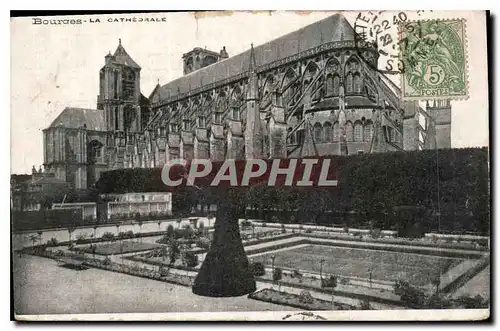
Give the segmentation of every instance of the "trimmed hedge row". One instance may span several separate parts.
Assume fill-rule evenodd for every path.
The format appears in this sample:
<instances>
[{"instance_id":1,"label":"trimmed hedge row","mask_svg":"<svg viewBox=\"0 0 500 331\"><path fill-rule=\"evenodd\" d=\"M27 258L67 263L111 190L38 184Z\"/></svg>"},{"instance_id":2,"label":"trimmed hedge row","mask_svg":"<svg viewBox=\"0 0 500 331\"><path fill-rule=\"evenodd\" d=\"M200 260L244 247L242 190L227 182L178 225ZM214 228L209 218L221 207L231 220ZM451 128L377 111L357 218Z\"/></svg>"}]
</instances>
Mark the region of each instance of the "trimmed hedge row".
<instances>
[{"instance_id":1,"label":"trimmed hedge row","mask_svg":"<svg viewBox=\"0 0 500 331\"><path fill-rule=\"evenodd\" d=\"M323 235L318 233L307 233L306 237L313 237L346 241L355 242L378 243L401 245L408 245L426 247L436 248L451 249L459 249L475 250L483 252L488 252L490 247L482 247L476 248L470 244L460 243L451 244L447 243L429 243L417 240L411 241L407 239L389 238L378 239L366 238L360 238L345 236L336 236L328 234Z\"/></svg>"},{"instance_id":2,"label":"trimmed hedge row","mask_svg":"<svg viewBox=\"0 0 500 331\"><path fill-rule=\"evenodd\" d=\"M122 169L104 172L97 183L100 193L149 192L173 191L173 210L179 213L188 213L200 203L217 204L223 191L245 191L240 202L246 207L241 209L239 217L245 217L257 213L267 217L288 220L293 216L300 221L320 224L343 223L350 227L369 226L397 230L400 236L419 236L431 231L452 232L476 232L487 236L490 231L489 152L486 148L475 148L410 151L363 155L337 156L322 156L331 160L338 168L338 186L329 188L319 187L271 187L264 183L241 189L205 187L200 191L190 187L173 188L164 185L161 179L161 169ZM397 211L396 207L410 207L415 210Z\"/></svg>"}]
</instances>

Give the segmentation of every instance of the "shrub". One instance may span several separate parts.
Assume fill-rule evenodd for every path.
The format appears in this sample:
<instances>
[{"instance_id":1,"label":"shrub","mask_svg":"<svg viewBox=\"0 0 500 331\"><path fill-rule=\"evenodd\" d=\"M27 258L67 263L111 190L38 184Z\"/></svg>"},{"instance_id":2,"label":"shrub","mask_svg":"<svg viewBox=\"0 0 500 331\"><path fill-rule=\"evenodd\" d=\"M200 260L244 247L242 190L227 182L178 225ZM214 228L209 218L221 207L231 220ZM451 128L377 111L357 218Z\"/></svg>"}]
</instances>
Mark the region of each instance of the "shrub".
<instances>
[{"instance_id":1,"label":"shrub","mask_svg":"<svg viewBox=\"0 0 500 331\"><path fill-rule=\"evenodd\" d=\"M47 245L50 246L57 246L58 242L56 238L52 237L51 239L47 241Z\"/></svg>"},{"instance_id":2,"label":"shrub","mask_svg":"<svg viewBox=\"0 0 500 331\"><path fill-rule=\"evenodd\" d=\"M207 250L210 248L210 239L209 239L205 237L199 237L196 241L196 246Z\"/></svg>"},{"instance_id":3,"label":"shrub","mask_svg":"<svg viewBox=\"0 0 500 331\"><path fill-rule=\"evenodd\" d=\"M198 264L198 255L195 254L195 253L188 251L186 253L185 251L183 258L183 262L185 266L193 268L197 266Z\"/></svg>"},{"instance_id":4,"label":"shrub","mask_svg":"<svg viewBox=\"0 0 500 331\"><path fill-rule=\"evenodd\" d=\"M175 234L175 231L173 225L169 224L167 228L166 235L167 238L173 238Z\"/></svg>"},{"instance_id":5,"label":"shrub","mask_svg":"<svg viewBox=\"0 0 500 331\"><path fill-rule=\"evenodd\" d=\"M80 244L80 243L84 242L85 238L86 240L86 235L84 234L79 234L76 239L76 243Z\"/></svg>"},{"instance_id":6,"label":"shrub","mask_svg":"<svg viewBox=\"0 0 500 331\"><path fill-rule=\"evenodd\" d=\"M456 305L459 306L456 308L475 309L488 308L489 306L488 300L482 299L484 298L480 295L476 295L475 297L471 297L466 295L463 295L456 299L455 300Z\"/></svg>"},{"instance_id":7,"label":"shrub","mask_svg":"<svg viewBox=\"0 0 500 331\"><path fill-rule=\"evenodd\" d=\"M111 265L111 259L108 257L107 257L103 260L102 264L103 262L103 265Z\"/></svg>"},{"instance_id":8,"label":"shrub","mask_svg":"<svg viewBox=\"0 0 500 331\"><path fill-rule=\"evenodd\" d=\"M62 250L57 250L55 253L54 251L54 255L59 257L64 256L65 256L65 252Z\"/></svg>"},{"instance_id":9,"label":"shrub","mask_svg":"<svg viewBox=\"0 0 500 331\"><path fill-rule=\"evenodd\" d=\"M246 219L242 221L241 224L242 229L247 229L251 227L252 226L252 222L248 220L247 221Z\"/></svg>"},{"instance_id":10,"label":"shrub","mask_svg":"<svg viewBox=\"0 0 500 331\"><path fill-rule=\"evenodd\" d=\"M321 281L321 287L324 288L333 288L337 287L337 281L338 277L335 275L329 275L331 276L327 278L323 278Z\"/></svg>"},{"instance_id":11,"label":"shrub","mask_svg":"<svg viewBox=\"0 0 500 331\"><path fill-rule=\"evenodd\" d=\"M309 228L304 231L306 233L312 233L313 232L312 229Z\"/></svg>"},{"instance_id":12,"label":"shrub","mask_svg":"<svg viewBox=\"0 0 500 331\"><path fill-rule=\"evenodd\" d=\"M273 273L273 281L278 281L282 279L282 269L278 267L275 267Z\"/></svg>"},{"instance_id":13,"label":"shrub","mask_svg":"<svg viewBox=\"0 0 500 331\"><path fill-rule=\"evenodd\" d=\"M349 227L348 226L344 226L343 229L344 233L347 233L345 234L349 233Z\"/></svg>"},{"instance_id":14,"label":"shrub","mask_svg":"<svg viewBox=\"0 0 500 331\"><path fill-rule=\"evenodd\" d=\"M314 299L309 291L304 291L306 290L302 291L301 292L299 296L299 301L304 304L310 304L314 302Z\"/></svg>"},{"instance_id":15,"label":"shrub","mask_svg":"<svg viewBox=\"0 0 500 331\"><path fill-rule=\"evenodd\" d=\"M178 258L180 254L180 249L179 244L177 240L171 240L170 243L169 248L169 252L170 264L174 264L175 262Z\"/></svg>"},{"instance_id":16,"label":"shrub","mask_svg":"<svg viewBox=\"0 0 500 331\"><path fill-rule=\"evenodd\" d=\"M159 269L159 273L161 277L164 277L168 275L169 274L169 270L166 268L162 266Z\"/></svg>"},{"instance_id":17,"label":"shrub","mask_svg":"<svg viewBox=\"0 0 500 331\"><path fill-rule=\"evenodd\" d=\"M291 276L297 278L302 278L303 275L299 271L295 269L294 271L293 269L293 272Z\"/></svg>"},{"instance_id":18,"label":"shrub","mask_svg":"<svg viewBox=\"0 0 500 331\"><path fill-rule=\"evenodd\" d=\"M381 230L379 229L374 229L370 230L370 235L373 239L377 239L381 237Z\"/></svg>"},{"instance_id":19,"label":"shrub","mask_svg":"<svg viewBox=\"0 0 500 331\"><path fill-rule=\"evenodd\" d=\"M394 294L399 295L402 302L412 307L417 308L423 308L425 301L425 295L421 290L411 286L408 282L404 281L396 281L394 288Z\"/></svg>"},{"instance_id":20,"label":"shrub","mask_svg":"<svg viewBox=\"0 0 500 331\"><path fill-rule=\"evenodd\" d=\"M113 233L109 232L105 232L101 237L103 240L107 241L114 240L115 236Z\"/></svg>"},{"instance_id":21,"label":"shrub","mask_svg":"<svg viewBox=\"0 0 500 331\"><path fill-rule=\"evenodd\" d=\"M286 233L286 229L284 224L281 224L281 233Z\"/></svg>"},{"instance_id":22,"label":"shrub","mask_svg":"<svg viewBox=\"0 0 500 331\"><path fill-rule=\"evenodd\" d=\"M267 223L263 222L265 223L262 223L262 227L267 227Z\"/></svg>"},{"instance_id":23,"label":"shrub","mask_svg":"<svg viewBox=\"0 0 500 331\"><path fill-rule=\"evenodd\" d=\"M349 285L350 283L350 279L346 277L343 277L339 279L339 283L343 285Z\"/></svg>"},{"instance_id":24,"label":"shrub","mask_svg":"<svg viewBox=\"0 0 500 331\"><path fill-rule=\"evenodd\" d=\"M363 300L360 304L359 309L362 310L371 310L370 302L367 300Z\"/></svg>"},{"instance_id":25,"label":"shrub","mask_svg":"<svg viewBox=\"0 0 500 331\"><path fill-rule=\"evenodd\" d=\"M250 265L250 269L253 275L256 276L264 276L265 274L265 266L260 262L255 262L251 264Z\"/></svg>"},{"instance_id":26,"label":"shrub","mask_svg":"<svg viewBox=\"0 0 500 331\"><path fill-rule=\"evenodd\" d=\"M117 236L117 238L122 239L128 238L127 237L127 236L126 232L119 232Z\"/></svg>"}]
</instances>

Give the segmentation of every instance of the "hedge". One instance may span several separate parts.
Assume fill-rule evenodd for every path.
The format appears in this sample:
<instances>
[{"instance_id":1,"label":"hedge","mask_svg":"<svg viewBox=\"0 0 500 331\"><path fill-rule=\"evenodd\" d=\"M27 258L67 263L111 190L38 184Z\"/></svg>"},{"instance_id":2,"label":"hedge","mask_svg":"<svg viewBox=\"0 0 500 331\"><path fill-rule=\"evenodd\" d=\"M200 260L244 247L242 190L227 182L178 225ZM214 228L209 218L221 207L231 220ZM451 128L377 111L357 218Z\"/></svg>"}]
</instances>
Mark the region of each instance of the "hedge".
<instances>
[{"instance_id":1,"label":"hedge","mask_svg":"<svg viewBox=\"0 0 500 331\"><path fill-rule=\"evenodd\" d=\"M420 234L433 231L458 232L476 232L488 236L490 227L490 206L488 161L489 153L487 148L454 149L395 152L378 154L322 157L332 159L332 164L338 164L338 187L270 187L264 183L245 188L232 189L212 187L203 187L201 191L193 187L167 187L161 180L161 169L122 169L104 172L96 185L100 193L149 192L173 191L173 208L176 212L189 213L193 207L202 202L206 204L217 203L221 190L244 191L241 203L252 210L241 209L241 217L256 213L266 213L287 221L293 215L298 220L308 220L319 224L336 223L340 221L350 227L366 226L371 225L376 228L393 229ZM394 213L398 206L422 207L422 213L409 216L409 219L403 219ZM418 223L418 230L405 228L407 223Z\"/></svg>"}]
</instances>

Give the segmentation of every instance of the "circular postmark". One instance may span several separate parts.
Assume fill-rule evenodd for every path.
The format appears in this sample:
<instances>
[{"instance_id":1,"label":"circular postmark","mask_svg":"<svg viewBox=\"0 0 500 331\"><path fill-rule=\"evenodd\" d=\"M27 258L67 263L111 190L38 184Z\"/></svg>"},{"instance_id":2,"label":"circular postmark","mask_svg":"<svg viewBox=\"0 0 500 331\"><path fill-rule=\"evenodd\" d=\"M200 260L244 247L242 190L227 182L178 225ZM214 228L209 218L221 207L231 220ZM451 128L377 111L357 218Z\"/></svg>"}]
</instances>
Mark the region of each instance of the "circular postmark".
<instances>
[{"instance_id":1,"label":"circular postmark","mask_svg":"<svg viewBox=\"0 0 500 331\"><path fill-rule=\"evenodd\" d=\"M407 24L411 20L424 14L423 10L409 12L401 11L379 11L359 12L354 23L356 48L362 60L375 70L388 75L396 75L405 72L405 62L401 55L401 45L405 43L405 38L401 34L401 28ZM366 44L374 45L377 52L377 60L375 61L367 56L368 52L362 51Z\"/></svg>"},{"instance_id":2,"label":"circular postmark","mask_svg":"<svg viewBox=\"0 0 500 331\"><path fill-rule=\"evenodd\" d=\"M398 12L388 11L371 11L358 13L354 24L355 34L355 43L359 56L370 66L375 70L385 74L400 74L404 69L404 65L399 55L399 24L406 22L408 19L408 14L403 11ZM367 44L373 44L378 53L376 62L366 56L367 53L361 49Z\"/></svg>"}]
</instances>

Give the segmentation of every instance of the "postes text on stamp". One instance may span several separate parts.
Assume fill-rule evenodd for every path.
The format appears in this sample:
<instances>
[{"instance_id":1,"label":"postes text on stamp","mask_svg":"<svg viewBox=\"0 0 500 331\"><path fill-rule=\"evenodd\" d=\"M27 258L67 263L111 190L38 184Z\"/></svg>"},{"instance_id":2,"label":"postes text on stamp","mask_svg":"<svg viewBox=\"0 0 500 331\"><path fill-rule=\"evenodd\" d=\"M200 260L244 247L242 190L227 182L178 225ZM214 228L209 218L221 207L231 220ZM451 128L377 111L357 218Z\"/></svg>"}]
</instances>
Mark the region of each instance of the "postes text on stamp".
<instances>
[{"instance_id":1,"label":"postes text on stamp","mask_svg":"<svg viewBox=\"0 0 500 331\"><path fill-rule=\"evenodd\" d=\"M400 25L401 58L404 65L404 69L401 78L401 82L403 98L407 100L446 99L466 99L468 95L467 86L467 71L465 27L465 21L460 19L451 20L433 20L405 22Z\"/></svg>"}]
</instances>

